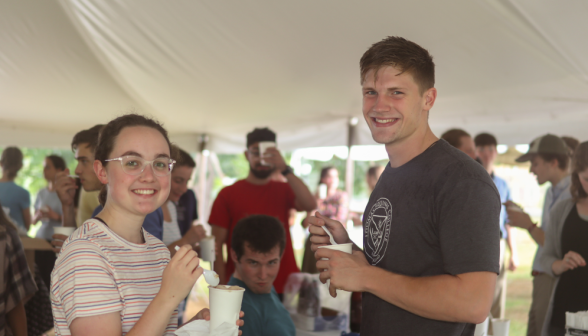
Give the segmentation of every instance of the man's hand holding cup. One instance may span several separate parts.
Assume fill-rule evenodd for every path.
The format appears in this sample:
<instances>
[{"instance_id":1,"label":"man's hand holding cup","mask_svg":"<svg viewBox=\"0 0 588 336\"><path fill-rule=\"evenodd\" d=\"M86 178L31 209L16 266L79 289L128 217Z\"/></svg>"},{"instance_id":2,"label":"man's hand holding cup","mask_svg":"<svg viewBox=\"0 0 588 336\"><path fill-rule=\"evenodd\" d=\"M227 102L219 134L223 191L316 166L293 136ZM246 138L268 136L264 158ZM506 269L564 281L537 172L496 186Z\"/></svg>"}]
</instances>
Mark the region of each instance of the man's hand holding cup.
<instances>
[{"instance_id":1,"label":"man's hand holding cup","mask_svg":"<svg viewBox=\"0 0 588 336\"><path fill-rule=\"evenodd\" d=\"M330 241L329 237L321 226L326 226L331 232L336 243L341 244L348 243L352 243L344 226L339 222L329 218L317 212L316 212L314 216L310 216L306 219L309 226L309 231L312 235L310 238L312 251L316 252L319 246L330 245Z\"/></svg>"}]
</instances>

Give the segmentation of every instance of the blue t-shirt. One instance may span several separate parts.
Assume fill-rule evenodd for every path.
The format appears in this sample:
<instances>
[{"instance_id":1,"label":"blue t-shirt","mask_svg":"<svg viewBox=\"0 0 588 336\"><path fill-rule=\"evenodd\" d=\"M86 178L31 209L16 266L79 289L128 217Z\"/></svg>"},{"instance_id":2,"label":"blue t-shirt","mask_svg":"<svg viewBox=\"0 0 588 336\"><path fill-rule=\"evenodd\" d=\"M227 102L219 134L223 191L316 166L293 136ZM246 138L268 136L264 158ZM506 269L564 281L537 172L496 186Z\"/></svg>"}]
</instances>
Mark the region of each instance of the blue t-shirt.
<instances>
[{"instance_id":1,"label":"blue t-shirt","mask_svg":"<svg viewBox=\"0 0 588 336\"><path fill-rule=\"evenodd\" d=\"M2 206L10 209L9 215L22 230L26 231L23 215L23 210L30 208L30 195L28 191L17 185L12 181L8 182L0 182L0 203Z\"/></svg>"},{"instance_id":2,"label":"blue t-shirt","mask_svg":"<svg viewBox=\"0 0 588 336\"><path fill-rule=\"evenodd\" d=\"M37 211L44 207L47 207L61 216L62 214L62 205L55 191L50 191L45 187L38 192L34 207L35 211ZM51 240L54 232L53 228L62 226L62 222L59 220L55 220L47 218L41 219L42 225L39 229L36 234L36 238L40 238L48 240Z\"/></svg>"},{"instance_id":3,"label":"blue t-shirt","mask_svg":"<svg viewBox=\"0 0 588 336\"><path fill-rule=\"evenodd\" d=\"M288 311L287 311L278 297L277 293L273 287L270 294L255 294L249 289L244 282L231 276L228 285L233 285L245 288L241 309L245 314L243 319L245 324L239 329L243 331L243 335L270 336L280 335L281 336L296 336L296 329Z\"/></svg>"},{"instance_id":4,"label":"blue t-shirt","mask_svg":"<svg viewBox=\"0 0 588 336\"><path fill-rule=\"evenodd\" d=\"M163 212L160 206L158 209L151 213L146 216L144 220L143 227L146 231L160 240L162 240L163 234ZM103 208L100 204L92 213L92 217L95 217Z\"/></svg>"},{"instance_id":5,"label":"blue t-shirt","mask_svg":"<svg viewBox=\"0 0 588 336\"><path fill-rule=\"evenodd\" d=\"M505 206L502 204L508 201L512 201L510 190L506 181L492 173L491 176L499 193L500 197L501 205L500 220L499 225L500 223L501 238L507 239L507 233L505 225L508 221L508 217L507 215Z\"/></svg>"}]
</instances>

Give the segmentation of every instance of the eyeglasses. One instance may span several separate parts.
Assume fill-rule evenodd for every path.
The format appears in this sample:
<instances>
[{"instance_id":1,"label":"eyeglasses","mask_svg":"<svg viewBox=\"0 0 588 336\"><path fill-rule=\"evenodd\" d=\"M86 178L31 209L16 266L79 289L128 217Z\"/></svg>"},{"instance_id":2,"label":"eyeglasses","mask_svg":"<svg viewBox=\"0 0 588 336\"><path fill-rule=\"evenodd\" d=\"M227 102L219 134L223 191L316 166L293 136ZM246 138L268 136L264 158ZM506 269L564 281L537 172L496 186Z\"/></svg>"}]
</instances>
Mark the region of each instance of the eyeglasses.
<instances>
[{"instance_id":1,"label":"eyeglasses","mask_svg":"<svg viewBox=\"0 0 588 336\"><path fill-rule=\"evenodd\" d=\"M168 176L171 172L176 161L172 159L163 157L148 161L136 156L125 156L121 157L105 160L106 162L115 161L120 161L122 168L124 172L130 175L140 175L144 170L146 166L150 164L152 168L154 175L161 176Z\"/></svg>"}]
</instances>

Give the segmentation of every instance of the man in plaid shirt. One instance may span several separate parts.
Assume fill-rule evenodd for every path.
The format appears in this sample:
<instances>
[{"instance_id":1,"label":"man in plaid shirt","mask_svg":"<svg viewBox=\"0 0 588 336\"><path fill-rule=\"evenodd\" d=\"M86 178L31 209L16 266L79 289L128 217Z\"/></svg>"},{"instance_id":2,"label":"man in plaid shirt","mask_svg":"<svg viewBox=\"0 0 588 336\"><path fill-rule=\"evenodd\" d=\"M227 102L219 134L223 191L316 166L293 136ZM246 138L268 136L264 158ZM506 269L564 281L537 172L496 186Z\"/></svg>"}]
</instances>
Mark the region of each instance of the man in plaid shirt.
<instances>
[{"instance_id":1,"label":"man in plaid shirt","mask_svg":"<svg viewBox=\"0 0 588 336\"><path fill-rule=\"evenodd\" d=\"M27 335L27 326L24 305L25 301L31 297L38 290L32 276L27 263L22 245L15 226L10 222L0 206L0 336L8 335L23 336Z\"/></svg>"}]
</instances>

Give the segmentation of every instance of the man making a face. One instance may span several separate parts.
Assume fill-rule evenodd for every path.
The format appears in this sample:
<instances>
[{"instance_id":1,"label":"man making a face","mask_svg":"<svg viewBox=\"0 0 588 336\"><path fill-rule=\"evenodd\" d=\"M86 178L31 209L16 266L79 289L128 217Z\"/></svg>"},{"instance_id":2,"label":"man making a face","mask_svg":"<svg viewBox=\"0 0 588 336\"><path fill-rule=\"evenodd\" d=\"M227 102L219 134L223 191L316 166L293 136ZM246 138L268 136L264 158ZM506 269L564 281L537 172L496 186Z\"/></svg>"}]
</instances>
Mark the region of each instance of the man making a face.
<instances>
[{"instance_id":1,"label":"man making a face","mask_svg":"<svg viewBox=\"0 0 588 336\"><path fill-rule=\"evenodd\" d=\"M230 257L235 265L235 271L227 284L246 288L241 308L245 315L244 319L245 323L241 328L244 335L274 336L272 335L295 336L296 332L293 322L288 312L282 304L272 284L277 276L280 268L280 263L286 244L284 225L279 222L276 218L264 215L253 215L239 221L233 231L231 244Z\"/></svg>"},{"instance_id":2,"label":"man making a face","mask_svg":"<svg viewBox=\"0 0 588 336\"><path fill-rule=\"evenodd\" d=\"M299 272L295 262L289 229L287 225L290 211L293 208L299 211L310 211L316 208L316 203L315 199L304 182L294 175L291 169L285 162L281 154L275 147L270 147L263 154L258 146L260 142L276 142L276 134L267 128L256 128L247 135L247 150L245 156L249 163L250 169L248 177L222 189L215 200L211 210L209 221L217 246L217 251L222 251L222 245L231 246L232 231L239 220L247 216L255 214L266 214L277 218L285 225L286 239L286 244L279 272L276 278L274 285L278 294L282 294L284 285L290 273ZM218 256L215 261L214 270L219 274L221 283L225 283L234 270L234 264L230 257L225 264L222 256ZM276 182L270 178L274 170L280 171L288 182Z\"/></svg>"},{"instance_id":3,"label":"man making a face","mask_svg":"<svg viewBox=\"0 0 588 336\"><path fill-rule=\"evenodd\" d=\"M363 56L360 62L364 117L376 142L384 144L390 161L371 195L364 214L364 252L355 246L353 255L317 247L330 242L320 226L328 225L337 243L351 242L342 224L321 215L309 218L312 245L323 282L330 278L330 295L336 295L335 288L356 292L363 292L361 336L388 335L473 335L476 323L481 323L488 315L492 302L499 265L499 231L500 197L492 180L480 164L432 133L428 123L428 115L438 94L434 86L434 64L428 51L414 43L399 37L389 37L373 45Z\"/></svg>"}]
</instances>

